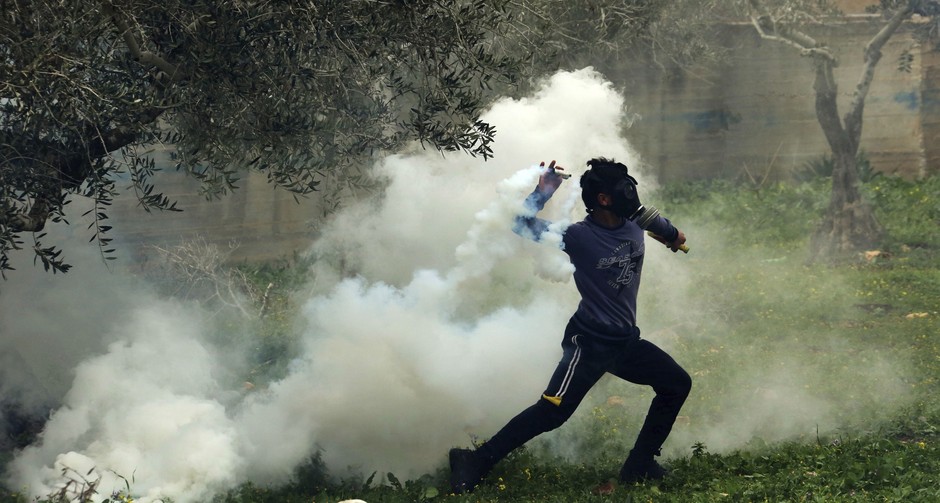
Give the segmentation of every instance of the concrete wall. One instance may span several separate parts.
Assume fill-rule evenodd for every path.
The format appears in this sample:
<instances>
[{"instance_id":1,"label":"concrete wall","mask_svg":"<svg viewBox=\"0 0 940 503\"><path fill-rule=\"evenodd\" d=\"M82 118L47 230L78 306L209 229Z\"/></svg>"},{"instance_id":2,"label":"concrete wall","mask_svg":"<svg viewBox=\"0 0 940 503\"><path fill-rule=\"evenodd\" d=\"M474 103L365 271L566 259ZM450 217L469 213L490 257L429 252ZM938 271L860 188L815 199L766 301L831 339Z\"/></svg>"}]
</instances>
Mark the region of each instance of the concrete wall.
<instances>
[{"instance_id":1,"label":"concrete wall","mask_svg":"<svg viewBox=\"0 0 940 503\"><path fill-rule=\"evenodd\" d=\"M653 79L643 79L643 69L626 75L628 100L641 117L626 133L651 167L664 180L722 177L761 177L768 172L772 178L787 178L830 151L815 116L813 82L811 63L792 47L760 39L750 25L727 25L723 30L724 41L732 50L731 61L720 70L702 74L702 78L692 78L665 84ZM915 178L937 170L937 164L929 161L925 151L924 127L937 128L936 57L917 53L911 73L897 71L897 61L903 50L913 45L908 29L892 38L885 48L865 104L862 149L877 171ZM840 93L840 113L844 113L862 72L862 48L882 25L862 19L812 30L811 36L828 43L841 60L836 72Z\"/></svg>"},{"instance_id":2,"label":"concrete wall","mask_svg":"<svg viewBox=\"0 0 940 503\"><path fill-rule=\"evenodd\" d=\"M920 102L921 118L920 122L922 139L924 147L924 161L926 174L935 174L940 172L940 52L934 51L924 51L921 55L921 71L923 78L921 85Z\"/></svg>"},{"instance_id":3,"label":"concrete wall","mask_svg":"<svg viewBox=\"0 0 940 503\"><path fill-rule=\"evenodd\" d=\"M760 39L750 25L727 25L722 32L726 45L733 50L731 62L723 68L680 80L664 82L648 68L636 67L607 76L624 88L631 111L640 116L626 133L649 166L662 180L700 179L716 177L785 179L829 152L814 112L813 73L809 62L790 47ZM152 245L170 246L199 237L224 249L237 244L231 255L233 261L279 259L308 247L323 213L317 196L297 204L287 191L275 189L259 174L250 174L235 193L220 201L207 202L197 192L197 184L174 171L163 175L158 186L186 212L150 215L137 208L134 197L122 197L115 204L111 214L116 233L142 263L153 257ZM913 44L908 29L894 36L885 49L866 102L862 147L875 169L912 178L939 172L940 151L940 55L925 51L916 54L912 73L896 71L898 55ZM882 24L857 17L853 21L813 30L812 35L831 46L842 62L837 72L843 108L847 103L861 74L862 49Z\"/></svg>"},{"instance_id":4,"label":"concrete wall","mask_svg":"<svg viewBox=\"0 0 940 503\"><path fill-rule=\"evenodd\" d=\"M175 201L182 212L160 212L148 213L139 207L133 194L123 194L116 199L109 214L122 251L128 252L133 263L145 267L159 255L153 247L170 247L198 239L218 247L230 256L232 262L276 260L290 258L294 253L304 251L312 242L316 233L315 225L323 216L320 198L316 196L295 200L292 194L268 183L266 177L259 173L250 173L238 183L239 189L219 200L209 201L199 193L199 184L189 177L172 169L158 175L156 186L171 200Z\"/></svg>"}]
</instances>

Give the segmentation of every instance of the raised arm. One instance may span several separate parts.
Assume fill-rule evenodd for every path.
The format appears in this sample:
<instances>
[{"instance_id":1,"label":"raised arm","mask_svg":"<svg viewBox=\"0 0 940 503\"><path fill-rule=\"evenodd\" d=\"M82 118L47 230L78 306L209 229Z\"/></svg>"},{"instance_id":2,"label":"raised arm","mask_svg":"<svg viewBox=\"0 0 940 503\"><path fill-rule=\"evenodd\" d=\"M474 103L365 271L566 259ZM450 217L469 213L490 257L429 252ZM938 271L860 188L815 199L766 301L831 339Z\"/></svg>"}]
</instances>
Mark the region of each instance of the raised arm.
<instances>
[{"instance_id":1,"label":"raised arm","mask_svg":"<svg viewBox=\"0 0 940 503\"><path fill-rule=\"evenodd\" d=\"M525 200L523 213L514 218L513 231L519 235L538 242L542 234L548 229L550 222L535 216L544 206L565 179L571 176L558 171L563 171L562 166L556 166L556 161L553 160L546 169L544 161L540 165L543 169L537 187Z\"/></svg>"}]
</instances>

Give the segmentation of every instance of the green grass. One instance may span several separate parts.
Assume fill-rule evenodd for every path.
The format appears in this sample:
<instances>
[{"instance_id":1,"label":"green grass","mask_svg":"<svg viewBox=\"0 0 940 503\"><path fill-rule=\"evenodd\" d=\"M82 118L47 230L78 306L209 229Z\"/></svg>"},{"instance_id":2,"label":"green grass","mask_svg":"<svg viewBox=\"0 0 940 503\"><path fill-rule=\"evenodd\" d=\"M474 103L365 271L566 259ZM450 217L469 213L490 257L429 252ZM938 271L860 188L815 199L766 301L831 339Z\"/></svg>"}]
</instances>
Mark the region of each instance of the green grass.
<instances>
[{"instance_id":1,"label":"green grass","mask_svg":"<svg viewBox=\"0 0 940 503\"><path fill-rule=\"evenodd\" d=\"M671 454L666 463L672 474L662 482L621 486L615 482L617 470L640 421L609 400L624 390L619 382L603 381L561 433L579 441L579 460L557 458L543 443L535 442L501 462L473 495L449 495L445 468L408 482L382 474L343 480L331 479L316 460L302 470L295 484L274 489L245 485L215 499L218 503L335 502L354 497L371 502L538 502L889 501L940 501L940 234L940 177L914 182L875 175L864 186L889 234L878 255L835 266L805 263L808 236L828 202L827 181L814 179L794 185L776 184L756 190L721 181L670 186L649 199L677 222L688 223L692 253L682 259L693 282L682 286L683 308L649 330L671 344L671 351L693 375L695 386L683 412L690 425L677 427L674 437L692 439ZM827 419L837 426L776 437L772 415L755 424L746 444L729 447L711 444L704 438L716 424L730 430L739 425L729 420L729 410L745 414L748 400L769 406L786 401L794 390L825 404ZM760 371L747 376L782 375L795 381L779 383L783 391L768 389L742 395L741 371L749 366ZM677 292L651 286L644 282L647 306L657 305ZM281 341L280 316L272 316L264 333ZM0 502L24 502L23 498L0 491ZM277 360L277 343L268 348L264 361ZM274 271L262 270L262 283L279 276Z\"/></svg>"}]
</instances>

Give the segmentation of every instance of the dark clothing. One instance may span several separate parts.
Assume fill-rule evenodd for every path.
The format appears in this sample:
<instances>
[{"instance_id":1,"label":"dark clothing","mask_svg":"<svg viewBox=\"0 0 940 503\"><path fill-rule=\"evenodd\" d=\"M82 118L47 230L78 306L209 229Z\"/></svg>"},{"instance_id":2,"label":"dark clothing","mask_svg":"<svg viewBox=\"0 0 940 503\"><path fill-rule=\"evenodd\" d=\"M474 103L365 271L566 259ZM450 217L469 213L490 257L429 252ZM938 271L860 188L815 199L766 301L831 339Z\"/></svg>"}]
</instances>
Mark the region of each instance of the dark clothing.
<instances>
[{"instance_id":1,"label":"dark clothing","mask_svg":"<svg viewBox=\"0 0 940 503\"><path fill-rule=\"evenodd\" d=\"M596 337L612 339L622 339L632 332L636 324L636 303L645 252L644 231L632 221L625 219L619 227L610 229L599 224L590 216L565 228L563 238L563 250L569 257L575 268L573 278L582 298L574 315L584 326L585 331ZM526 200L525 206L527 213L517 218L514 230L521 235L537 241L549 227L549 222L535 217L536 213L544 207L547 197L535 190ZM673 240L678 233L675 227L665 218L658 216L649 227L653 232Z\"/></svg>"},{"instance_id":2,"label":"dark clothing","mask_svg":"<svg viewBox=\"0 0 940 503\"><path fill-rule=\"evenodd\" d=\"M583 325L583 330L598 338L625 340L633 334L636 323L636 302L645 252L644 233L635 223L625 220L621 226L615 229L608 229L596 224L589 215L585 220L569 226L564 233L564 249L575 268L573 278L582 298L574 315Z\"/></svg>"},{"instance_id":3,"label":"dark clothing","mask_svg":"<svg viewBox=\"0 0 940 503\"><path fill-rule=\"evenodd\" d=\"M641 339L637 330L624 341L613 341L595 338L585 334L579 322L573 318L568 324L562 344L563 354L541 398L514 418L478 450L494 464L510 452L540 434L558 428L572 415L593 385L607 372L633 383L651 386L656 393L635 444L634 450L652 455L658 451L669 434L677 416L691 388L691 378L671 357L651 342Z\"/></svg>"},{"instance_id":4,"label":"dark clothing","mask_svg":"<svg viewBox=\"0 0 940 503\"><path fill-rule=\"evenodd\" d=\"M563 355L541 398L510 421L494 436L477 450L490 465L536 436L560 426L572 415L587 393L606 372L633 383L651 386L656 393L633 449L634 453L651 459L666 439L691 388L691 377L670 356L650 342L640 338L640 331L636 326L636 302L645 253L644 230L626 218L617 228L605 228L589 216L564 230L563 247L575 268L574 279L582 298L576 311L567 325L562 343ZM526 213L517 217L514 232L539 242L542 233L549 229L549 222L535 217L550 196L536 190L525 200ZM673 242L679 232L666 218L659 217L648 227L651 231Z\"/></svg>"}]
</instances>

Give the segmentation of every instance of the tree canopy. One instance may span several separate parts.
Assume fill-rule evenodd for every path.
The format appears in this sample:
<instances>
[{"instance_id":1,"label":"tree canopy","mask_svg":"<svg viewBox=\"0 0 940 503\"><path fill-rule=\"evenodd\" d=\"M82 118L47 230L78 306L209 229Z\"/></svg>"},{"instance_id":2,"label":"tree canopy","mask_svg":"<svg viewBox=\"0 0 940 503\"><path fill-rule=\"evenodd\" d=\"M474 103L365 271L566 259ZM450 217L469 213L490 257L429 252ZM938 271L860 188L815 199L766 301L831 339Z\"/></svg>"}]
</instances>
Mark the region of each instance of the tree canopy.
<instances>
[{"instance_id":1,"label":"tree canopy","mask_svg":"<svg viewBox=\"0 0 940 503\"><path fill-rule=\"evenodd\" d=\"M7 253L23 244L20 233L41 231L48 220L63 219L63 204L75 193L95 200L95 232L106 249L106 209L119 188L116 181L127 178L147 209L174 210L174 206L150 181L156 167L146 154L153 145L166 144L175 150L176 168L201 180L207 196L218 196L232 189L245 168L262 170L272 183L302 195L316 190L325 176L355 176L356 162L376 151L416 139L444 150L460 150L488 157L494 129L477 119L487 87L493 80L514 78L510 60L488 51L490 28L506 20L505 1L357 1L275 2L256 0L133 0L94 2L75 0L2 0L0 23L0 270L8 267ZM33 246L47 268L67 270L54 247L43 247L37 238Z\"/></svg>"}]
</instances>

